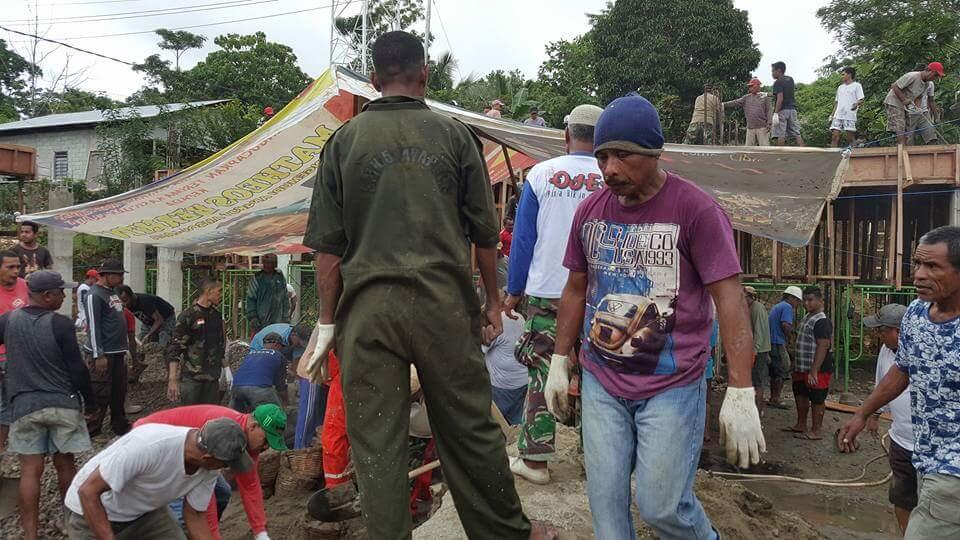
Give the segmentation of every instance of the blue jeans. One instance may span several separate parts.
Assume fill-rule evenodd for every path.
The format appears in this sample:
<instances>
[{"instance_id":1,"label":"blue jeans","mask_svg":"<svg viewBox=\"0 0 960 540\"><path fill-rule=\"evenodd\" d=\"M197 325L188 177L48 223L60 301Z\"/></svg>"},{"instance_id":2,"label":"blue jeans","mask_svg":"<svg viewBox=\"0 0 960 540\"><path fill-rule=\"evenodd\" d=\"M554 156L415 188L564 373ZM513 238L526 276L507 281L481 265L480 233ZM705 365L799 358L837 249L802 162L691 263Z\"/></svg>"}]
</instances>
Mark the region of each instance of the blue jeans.
<instances>
[{"instance_id":1,"label":"blue jeans","mask_svg":"<svg viewBox=\"0 0 960 540\"><path fill-rule=\"evenodd\" d=\"M226 479L221 475L217 477L214 492L214 498L216 502L218 519L222 517L223 513L228 505L232 494L232 489ZM184 497L173 501L168 505L181 529L185 530L183 514Z\"/></svg>"},{"instance_id":2,"label":"blue jeans","mask_svg":"<svg viewBox=\"0 0 960 540\"><path fill-rule=\"evenodd\" d=\"M611 396L588 370L584 369L582 385L582 424L589 499L595 536L600 540L619 540L637 538L630 511L631 489L629 470L634 472L637 487L636 504L642 519L663 539L711 539L718 538L693 490L704 430L706 382L703 378L688 386L670 389L646 400L628 400Z\"/></svg>"},{"instance_id":3,"label":"blue jeans","mask_svg":"<svg viewBox=\"0 0 960 540\"><path fill-rule=\"evenodd\" d=\"M518 425L523 422L524 404L527 392L527 387L523 386L515 389L505 389L491 386L492 396L492 400L510 425Z\"/></svg>"}]
</instances>

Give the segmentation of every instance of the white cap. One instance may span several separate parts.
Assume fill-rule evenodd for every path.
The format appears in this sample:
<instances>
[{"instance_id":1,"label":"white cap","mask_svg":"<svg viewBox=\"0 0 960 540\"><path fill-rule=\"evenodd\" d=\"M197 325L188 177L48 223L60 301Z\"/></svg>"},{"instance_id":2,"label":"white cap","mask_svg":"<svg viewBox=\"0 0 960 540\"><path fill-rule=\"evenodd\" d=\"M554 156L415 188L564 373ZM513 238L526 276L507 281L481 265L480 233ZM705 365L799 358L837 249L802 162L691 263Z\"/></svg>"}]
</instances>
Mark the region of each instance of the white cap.
<instances>
[{"instance_id":1,"label":"white cap","mask_svg":"<svg viewBox=\"0 0 960 540\"><path fill-rule=\"evenodd\" d=\"M571 125L578 124L576 125L596 126L603 109L595 105L583 104L574 108L568 116L568 124Z\"/></svg>"},{"instance_id":2,"label":"white cap","mask_svg":"<svg viewBox=\"0 0 960 540\"><path fill-rule=\"evenodd\" d=\"M801 289L797 286L789 286L784 290L784 294L792 296L799 300L803 300L803 294Z\"/></svg>"}]
</instances>

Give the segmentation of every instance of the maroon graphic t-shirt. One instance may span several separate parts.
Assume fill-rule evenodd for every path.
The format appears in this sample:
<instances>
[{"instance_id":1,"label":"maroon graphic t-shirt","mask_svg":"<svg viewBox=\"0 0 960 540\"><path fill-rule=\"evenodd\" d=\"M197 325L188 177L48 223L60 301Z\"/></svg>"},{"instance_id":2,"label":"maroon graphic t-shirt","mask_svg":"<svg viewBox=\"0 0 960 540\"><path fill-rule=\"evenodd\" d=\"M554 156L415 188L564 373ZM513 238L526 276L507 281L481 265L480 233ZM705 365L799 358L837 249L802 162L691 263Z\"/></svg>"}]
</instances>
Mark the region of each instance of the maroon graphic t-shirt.
<instances>
[{"instance_id":1,"label":"maroon graphic t-shirt","mask_svg":"<svg viewBox=\"0 0 960 540\"><path fill-rule=\"evenodd\" d=\"M624 206L609 188L592 194L580 205L573 221L564 263L571 272L587 272L588 281L581 361L611 395L632 400L646 399L671 388L691 384L702 376L710 352L709 341L713 318L711 298L705 286L741 273L731 225L727 215L711 197L692 183L669 172L666 181L658 195L638 206Z\"/></svg>"}]
</instances>

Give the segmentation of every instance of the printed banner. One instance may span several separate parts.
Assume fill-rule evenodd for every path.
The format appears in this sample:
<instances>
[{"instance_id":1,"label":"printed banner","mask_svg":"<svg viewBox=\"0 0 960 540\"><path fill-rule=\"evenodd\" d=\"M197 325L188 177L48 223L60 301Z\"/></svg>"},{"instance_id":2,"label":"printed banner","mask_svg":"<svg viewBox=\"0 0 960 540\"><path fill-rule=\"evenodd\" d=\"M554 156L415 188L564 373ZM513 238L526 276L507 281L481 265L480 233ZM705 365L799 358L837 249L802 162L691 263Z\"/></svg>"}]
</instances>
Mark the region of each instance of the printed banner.
<instances>
[{"instance_id":1,"label":"printed banner","mask_svg":"<svg viewBox=\"0 0 960 540\"><path fill-rule=\"evenodd\" d=\"M300 244L306 226L314 178L321 150L333 132L352 116L357 103L379 97L367 80L343 68L325 73L268 122L224 150L172 176L130 192L97 201L22 217L53 227L200 254L236 254L289 253L308 251ZM736 228L797 246L805 244L815 231L824 203L839 191L842 157L839 151L817 149L706 147L668 145L662 159L663 166L697 183L715 197L728 212ZM427 100L433 110L466 122L485 142L484 154L494 183L510 178L500 145L508 146L512 166L516 172L537 162L566 153L561 130L537 128L487 117L446 104Z\"/></svg>"}]
</instances>

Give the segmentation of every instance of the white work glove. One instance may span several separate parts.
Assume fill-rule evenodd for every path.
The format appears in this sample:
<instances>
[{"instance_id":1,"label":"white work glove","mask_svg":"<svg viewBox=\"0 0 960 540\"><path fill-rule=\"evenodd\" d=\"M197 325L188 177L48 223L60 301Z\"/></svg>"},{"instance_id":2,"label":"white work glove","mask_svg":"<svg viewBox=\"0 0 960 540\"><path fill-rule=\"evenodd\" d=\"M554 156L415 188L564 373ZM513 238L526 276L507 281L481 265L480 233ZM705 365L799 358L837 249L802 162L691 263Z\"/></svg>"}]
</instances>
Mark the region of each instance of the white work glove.
<instances>
[{"instance_id":1,"label":"white work glove","mask_svg":"<svg viewBox=\"0 0 960 540\"><path fill-rule=\"evenodd\" d=\"M727 462L743 469L759 462L761 452L766 453L766 448L758 411L755 402L755 393L753 387L740 388L728 387L719 415L720 429L720 442L722 446L725 442Z\"/></svg>"},{"instance_id":2,"label":"white work glove","mask_svg":"<svg viewBox=\"0 0 960 540\"><path fill-rule=\"evenodd\" d=\"M548 411L556 417L562 422L566 419L568 412L568 390L569 386L568 359L567 355L552 354L551 359L549 372L544 389L544 395Z\"/></svg>"},{"instance_id":3,"label":"white work glove","mask_svg":"<svg viewBox=\"0 0 960 540\"><path fill-rule=\"evenodd\" d=\"M906 111L910 114L920 114L922 111L918 108L916 104L912 102L909 102L905 107Z\"/></svg>"},{"instance_id":4,"label":"white work glove","mask_svg":"<svg viewBox=\"0 0 960 540\"><path fill-rule=\"evenodd\" d=\"M270 540L270 538L267 532L268 531L263 531L259 533L254 537L254 540Z\"/></svg>"},{"instance_id":5,"label":"white work glove","mask_svg":"<svg viewBox=\"0 0 960 540\"><path fill-rule=\"evenodd\" d=\"M778 113L774 113L772 117L772 122L771 122L774 127L778 126L780 122L780 118Z\"/></svg>"},{"instance_id":6,"label":"white work glove","mask_svg":"<svg viewBox=\"0 0 960 540\"><path fill-rule=\"evenodd\" d=\"M233 376L231 368L228 366L222 368L219 384L222 389L229 390L232 388L233 380Z\"/></svg>"},{"instance_id":7,"label":"white work glove","mask_svg":"<svg viewBox=\"0 0 960 540\"><path fill-rule=\"evenodd\" d=\"M318 365L326 358L333 345L335 324L323 324L318 322L314 330L315 338L315 343L312 353L308 359L305 367L307 372L313 374Z\"/></svg>"}]
</instances>

